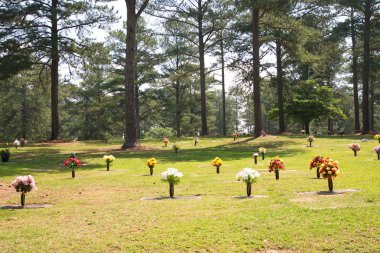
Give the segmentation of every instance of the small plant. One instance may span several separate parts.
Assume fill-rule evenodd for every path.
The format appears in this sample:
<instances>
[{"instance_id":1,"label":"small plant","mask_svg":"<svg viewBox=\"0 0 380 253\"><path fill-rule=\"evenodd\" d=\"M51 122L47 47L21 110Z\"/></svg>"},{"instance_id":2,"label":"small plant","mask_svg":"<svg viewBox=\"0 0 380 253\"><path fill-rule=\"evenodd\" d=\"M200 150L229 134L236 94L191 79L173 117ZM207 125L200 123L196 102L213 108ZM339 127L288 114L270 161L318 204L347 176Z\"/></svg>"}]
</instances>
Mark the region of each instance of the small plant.
<instances>
[{"instance_id":1,"label":"small plant","mask_svg":"<svg viewBox=\"0 0 380 253\"><path fill-rule=\"evenodd\" d=\"M380 159L380 146L378 146L374 148L374 150L377 154L378 158L379 161Z\"/></svg>"},{"instance_id":2,"label":"small plant","mask_svg":"<svg viewBox=\"0 0 380 253\"><path fill-rule=\"evenodd\" d=\"M267 148L262 147L259 148L259 153L261 154L262 158L263 161L265 159L266 149Z\"/></svg>"},{"instance_id":3,"label":"small plant","mask_svg":"<svg viewBox=\"0 0 380 253\"><path fill-rule=\"evenodd\" d=\"M155 158L151 158L146 161L146 165L149 167L150 171L150 175L153 175L153 170L157 163L157 160Z\"/></svg>"},{"instance_id":4,"label":"small plant","mask_svg":"<svg viewBox=\"0 0 380 253\"><path fill-rule=\"evenodd\" d=\"M25 194L29 192L34 189L34 190L38 190L37 189L33 176L29 175L27 176L19 176L12 182L12 186L16 189L16 192L21 192L21 206L24 207L25 205Z\"/></svg>"},{"instance_id":5,"label":"small plant","mask_svg":"<svg viewBox=\"0 0 380 253\"><path fill-rule=\"evenodd\" d=\"M312 141L313 143L315 141L315 137L311 135L311 136L308 137L307 140L309 143L309 147L313 146L312 145Z\"/></svg>"},{"instance_id":6,"label":"small plant","mask_svg":"<svg viewBox=\"0 0 380 253\"><path fill-rule=\"evenodd\" d=\"M109 171L110 165L115 159L115 157L111 155L104 155L103 158L105 160L107 167L107 171Z\"/></svg>"},{"instance_id":7,"label":"small plant","mask_svg":"<svg viewBox=\"0 0 380 253\"><path fill-rule=\"evenodd\" d=\"M250 168L244 168L243 170L238 173L237 173L236 177L238 180L239 181L241 180L245 182L247 187L247 197L250 197L252 192L252 183L256 182L257 178L260 177L260 173Z\"/></svg>"},{"instance_id":8,"label":"small plant","mask_svg":"<svg viewBox=\"0 0 380 253\"><path fill-rule=\"evenodd\" d=\"M328 186L330 191L333 191L333 179L337 177L340 173L338 162L333 160L329 158L327 158L323 160L323 162L320 167L320 172L322 175L324 179L328 179Z\"/></svg>"},{"instance_id":9,"label":"small plant","mask_svg":"<svg viewBox=\"0 0 380 253\"><path fill-rule=\"evenodd\" d=\"M222 167L223 162L219 157L215 157L212 161L211 164L216 167L216 171L218 175L220 171L220 169L221 165Z\"/></svg>"},{"instance_id":10,"label":"small plant","mask_svg":"<svg viewBox=\"0 0 380 253\"><path fill-rule=\"evenodd\" d=\"M176 154L180 148L180 146L176 144L175 144L172 146L175 152Z\"/></svg>"},{"instance_id":11,"label":"small plant","mask_svg":"<svg viewBox=\"0 0 380 253\"><path fill-rule=\"evenodd\" d=\"M169 192L170 198L173 198L174 196L174 185L179 184L181 177L183 177L183 174L176 169L174 168L169 168L161 174L162 176L162 178L161 178L163 182L168 182L169 184Z\"/></svg>"},{"instance_id":12,"label":"small plant","mask_svg":"<svg viewBox=\"0 0 380 253\"><path fill-rule=\"evenodd\" d=\"M360 151L362 150L360 149L362 149L360 145L356 143L353 143L349 145L349 148L354 151L354 156L357 156L357 152Z\"/></svg>"},{"instance_id":13,"label":"small plant","mask_svg":"<svg viewBox=\"0 0 380 253\"><path fill-rule=\"evenodd\" d=\"M310 170L312 169L316 169L317 177L319 180L320 176L320 172L319 172L321 164L323 163L323 156L315 156L310 163Z\"/></svg>"},{"instance_id":14,"label":"small plant","mask_svg":"<svg viewBox=\"0 0 380 253\"><path fill-rule=\"evenodd\" d=\"M68 160L67 158L64 162L64 164L68 169L69 167L72 171L72 178L75 178L75 168L80 166L81 164L80 160L77 158L76 158L75 154L72 154Z\"/></svg>"},{"instance_id":15,"label":"small plant","mask_svg":"<svg viewBox=\"0 0 380 253\"><path fill-rule=\"evenodd\" d=\"M258 154L259 153L253 153L254 163L257 164Z\"/></svg>"},{"instance_id":16,"label":"small plant","mask_svg":"<svg viewBox=\"0 0 380 253\"><path fill-rule=\"evenodd\" d=\"M6 150L1 150L1 156L2 162L8 162L10 157L10 153L9 149L4 149Z\"/></svg>"},{"instance_id":17,"label":"small plant","mask_svg":"<svg viewBox=\"0 0 380 253\"><path fill-rule=\"evenodd\" d=\"M278 157L274 157L276 158L271 159L269 165L269 172L273 172L274 170L276 179L277 181L279 178L279 170L285 170L285 166L283 162L283 160Z\"/></svg>"},{"instance_id":18,"label":"small plant","mask_svg":"<svg viewBox=\"0 0 380 253\"><path fill-rule=\"evenodd\" d=\"M376 134L374 137L375 140L378 140L379 144L380 142L380 134Z\"/></svg>"},{"instance_id":19,"label":"small plant","mask_svg":"<svg viewBox=\"0 0 380 253\"><path fill-rule=\"evenodd\" d=\"M169 139L167 138L163 138L164 147L167 147L168 142L169 144Z\"/></svg>"},{"instance_id":20,"label":"small plant","mask_svg":"<svg viewBox=\"0 0 380 253\"><path fill-rule=\"evenodd\" d=\"M232 136L234 141L237 139L238 135L237 133L233 133Z\"/></svg>"},{"instance_id":21,"label":"small plant","mask_svg":"<svg viewBox=\"0 0 380 253\"><path fill-rule=\"evenodd\" d=\"M18 139L17 139L13 142L13 146L17 149L20 145L20 143Z\"/></svg>"}]
</instances>

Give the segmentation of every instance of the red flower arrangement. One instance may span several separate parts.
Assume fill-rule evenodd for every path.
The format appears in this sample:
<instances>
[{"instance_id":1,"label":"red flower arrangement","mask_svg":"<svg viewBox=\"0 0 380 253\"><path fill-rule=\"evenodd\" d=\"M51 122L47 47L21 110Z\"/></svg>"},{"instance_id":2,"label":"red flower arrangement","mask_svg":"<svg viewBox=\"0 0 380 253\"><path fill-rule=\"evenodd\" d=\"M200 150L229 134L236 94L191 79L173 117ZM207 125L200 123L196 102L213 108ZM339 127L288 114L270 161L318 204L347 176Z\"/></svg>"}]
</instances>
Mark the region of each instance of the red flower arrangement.
<instances>
[{"instance_id":1,"label":"red flower arrangement","mask_svg":"<svg viewBox=\"0 0 380 253\"><path fill-rule=\"evenodd\" d=\"M70 158L65 160L64 163L64 164L66 167L71 169L72 171L72 178L75 178L75 167L79 167L81 164L80 160L79 159L74 156L76 155L71 155L71 157Z\"/></svg>"},{"instance_id":2,"label":"red flower arrangement","mask_svg":"<svg viewBox=\"0 0 380 253\"><path fill-rule=\"evenodd\" d=\"M354 151L354 155L357 156L357 151L361 151L361 149L362 149L360 145L355 143L353 143L349 145L349 148Z\"/></svg>"},{"instance_id":3,"label":"red flower arrangement","mask_svg":"<svg viewBox=\"0 0 380 253\"><path fill-rule=\"evenodd\" d=\"M279 178L279 170L285 170L285 166L283 162L283 160L278 157L274 157L276 158L271 159L269 165L269 172L273 172L274 171L276 176L276 180L280 179Z\"/></svg>"},{"instance_id":4,"label":"red flower arrangement","mask_svg":"<svg viewBox=\"0 0 380 253\"><path fill-rule=\"evenodd\" d=\"M323 157L324 156L315 156L310 163L310 170L312 169L316 169L317 173L317 178L320 178L320 174L319 170L322 163L324 162Z\"/></svg>"}]
</instances>

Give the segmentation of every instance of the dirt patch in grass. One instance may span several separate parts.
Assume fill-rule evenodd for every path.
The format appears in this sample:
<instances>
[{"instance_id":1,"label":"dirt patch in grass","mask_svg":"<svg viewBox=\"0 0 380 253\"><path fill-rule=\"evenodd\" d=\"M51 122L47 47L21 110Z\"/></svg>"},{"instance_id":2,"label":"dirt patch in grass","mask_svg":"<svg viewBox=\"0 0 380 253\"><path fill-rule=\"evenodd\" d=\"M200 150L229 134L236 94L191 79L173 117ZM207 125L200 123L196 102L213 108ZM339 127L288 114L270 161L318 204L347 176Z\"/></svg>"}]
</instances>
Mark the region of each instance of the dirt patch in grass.
<instances>
[{"instance_id":1,"label":"dirt patch in grass","mask_svg":"<svg viewBox=\"0 0 380 253\"><path fill-rule=\"evenodd\" d=\"M140 199L143 200L150 201L155 200L181 200L186 199L184 200L189 199L201 199L201 196L197 195L192 195L194 196L174 196L173 198L167 197L145 197Z\"/></svg>"},{"instance_id":2,"label":"dirt patch in grass","mask_svg":"<svg viewBox=\"0 0 380 253\"><path fill-rule=\"evenodd\" d=\"M307 196L314 195L327 195L325 196L339 195L347 193L357 192L361 190L359 189L345 189L343 190L326 191L312 192L300 192L299 195L303 195Z\"/></svg>"},{"instance_id":3,"label":"dirt patch in grass","mask_svg":"<svg viewBox=\"0 0 380 253\"><path fill-rule=\"evenodd\" d=\"M46 208L50 208L54 205L48 204L29 204L31 205L26 205L23 207L19 205L14 205L4 206L0 207L0 209L7 209L11 210L22 209L31 209Z\"/></svg>"}]
</instances>

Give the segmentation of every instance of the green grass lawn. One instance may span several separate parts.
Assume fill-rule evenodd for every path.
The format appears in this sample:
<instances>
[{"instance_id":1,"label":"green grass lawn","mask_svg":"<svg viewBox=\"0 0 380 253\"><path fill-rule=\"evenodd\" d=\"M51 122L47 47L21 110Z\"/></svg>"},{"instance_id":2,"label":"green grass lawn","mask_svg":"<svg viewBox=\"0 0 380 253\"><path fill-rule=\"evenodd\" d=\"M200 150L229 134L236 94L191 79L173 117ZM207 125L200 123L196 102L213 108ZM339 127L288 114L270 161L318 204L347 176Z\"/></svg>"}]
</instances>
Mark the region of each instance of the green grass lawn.
<instances>
[{"instance_id":1,"label":"green grass lawn","mask_svg":"<svg viewBox=\"0 0 380 253\"><path fill-rule=\"evenodd\" d=\"M26 204L53 204L51 208L12 210L0 209L0 252L234 252L270 252L274 253L311 252L380 252L380 164L372 147L379 145L372 138L367 142L361 142L362 137L319 137L310 148L305 136L270 136L257 139L239 137L235 142L230 138L201 138L198 147L193 146L192 138L183 138L176 141L181 148L177 154L170 148L174 140L165 149L160 141L142 141L143 150L120 151L121 141L113 141L107 144L99 142L81 142L57 144L32 145L16 150L12 147L10 163L0 163L0 206L19 204L20 196L10 185L17 175L34 175L39 190L26 194ZM317 180L315 171L309 171L309 161L317 154L328 156L340 162L341 174L334 182L334 190L357 189L361 191L336 195L300 195L299 192L328 191L327 181L322 179ZM184 174L181 183L175 187L175 196L190 196L200 194L200 199L170 199L147 201L140 198L168 196L169 185L160 181L160 173L169 167L175 167ZM235 198L246 194L244 184L236 181L235 174L244 167L251 167L261 172L261 177L253 186L253 199ZM63 161L71 152L75 152L85 165L77 170L75 179L71 179L71 172L63 166ZM280 180L276 181L274 174L267 171L269 159L275 156L283 158L287 171L280 171ZM253 164L252 153L257 151L261 145L267 148L266 160ZM144 160L154 156L159 162L151 178ZM105 154L112 154L117 158L108 173L101 157ZM220 175L216 173L210 162L217 155L224 161ZM358 142L363 148L356 158L348 147L351 142ZM268 196L260 199L254 195Z\"/></svg>"}]
</instances>

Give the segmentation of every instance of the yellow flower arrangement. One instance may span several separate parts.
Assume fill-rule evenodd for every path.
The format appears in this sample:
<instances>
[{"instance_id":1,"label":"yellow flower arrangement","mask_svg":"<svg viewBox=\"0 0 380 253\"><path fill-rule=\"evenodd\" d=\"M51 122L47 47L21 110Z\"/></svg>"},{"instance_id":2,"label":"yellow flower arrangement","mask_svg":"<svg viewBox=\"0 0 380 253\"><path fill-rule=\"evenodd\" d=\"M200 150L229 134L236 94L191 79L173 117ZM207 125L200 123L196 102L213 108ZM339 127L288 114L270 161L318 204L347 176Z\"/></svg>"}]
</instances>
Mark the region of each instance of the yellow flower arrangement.
<instances>
[{"instance_id":1,"label":"yellow flower arrangement","mask_svg":"<svg viewBox=\"0 0 380 253\"><path fill-rule=\"evenodd\" d=\"M104 155L103 158L107 163L113 162L115 159L115 157L111 155Z\"/></svg>"},{"instance_id":2,"label":"yellow flower arrangement","mask_svg":"<svg viewBox=\"0 0 380 253\"><path fill-rule=\"evenodd\" d=\"M213 166L220 167L223 163L223 162L219 157L215 157L212 161L211 163Z\"/></svg>"},{"instance_id":3,"label":"yellow flower arrangement","mask_svg":"<svg viewBox=\"0 0 380 253\"><path fill-rule=\"evenodd\" d=\"M265 155L266 151L266 148L262 147L259 148L259 153L263 154L264 153Z\"/></svg>"},{"instance_id":4,"label":"yellow flower arrangement","mask_svg":"<svg viewBox=\"0 0 380 253\"><path fill-rule=\"evenodd\" d=\"M215 157L211 162L212 165L216 167L216 171L218 175L219 173L219 168L222 166L223 162L219 157Z\"/></svg>"},{"instance_id":5,"label":"yellow flower arrangement","mask_svg":"<svg viewBox=\"0 0 380 253\"><path fill-rule=\"evenodd\" d=\"M154 168L156 166L157 162L158 161L154 158L151 158L146 161L146 165L150 168Z\"/></svg>"}]
</instances>

